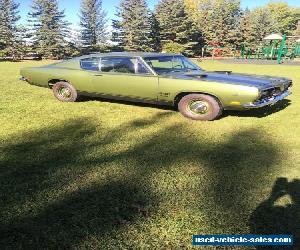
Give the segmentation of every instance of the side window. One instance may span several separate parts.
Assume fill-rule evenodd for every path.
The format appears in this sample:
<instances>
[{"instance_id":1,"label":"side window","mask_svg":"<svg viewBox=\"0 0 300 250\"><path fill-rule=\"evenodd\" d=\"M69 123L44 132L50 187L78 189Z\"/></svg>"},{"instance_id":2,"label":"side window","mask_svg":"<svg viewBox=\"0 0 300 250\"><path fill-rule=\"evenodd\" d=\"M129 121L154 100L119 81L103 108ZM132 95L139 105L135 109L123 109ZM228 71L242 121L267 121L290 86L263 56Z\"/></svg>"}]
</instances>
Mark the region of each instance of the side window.
<instances>
[{"instance_id":1,"label":"side window","mask_svg":"<svg viewBox=\"0 0 300 250\"><path fill-rule=\"evenodd\" d=\"M173 56L165 56L163 57L153 57L145 59L145 60L149 66L156 70L161 70L173 68Z\"/></svg>"},{"instance_id":2,"label":"side window","mask_svg":"<svg viewBox=\"0 0 300 250\"><path fill-rule=\"evenodd\" d=\"M145 65L139 60L137 60L137 72L135 73L140 74L148 74L150 75L151 73Z\"/></svg>"},{"instance_id":3,"label":"side window","mask_svg":"<svg viewBox=\"0 0 300 250\"><path fill-rule=\"evenodd\" d=\"M148 69L140 60L136 58L126 57L102 57L101 60L100 64L101 72L113 72L129 74L151 74L151 73Z\"/></svg>"},{"instance_id":4,"label":"side window","mask_svg":"<svg viewBox=\"0 0 300 250\"><path fill-rule=\"evenodd\" d=\"M104 72L114 72L131 74L135 74L135 60L131 58L127 57L105 57L101 59L101 71Z\"/></svg>"},{"instance_id":5,"label":"side window","mask_svg":"<svg viewBox=\"0 0 300 250\"><path fill-rule=\"evenodd\" d=\"M80 63L81 68L86 70L99 71L99 64L100 58L94 57L92 58L86 58L81 60Z\"/></svg>"}]
</instances>

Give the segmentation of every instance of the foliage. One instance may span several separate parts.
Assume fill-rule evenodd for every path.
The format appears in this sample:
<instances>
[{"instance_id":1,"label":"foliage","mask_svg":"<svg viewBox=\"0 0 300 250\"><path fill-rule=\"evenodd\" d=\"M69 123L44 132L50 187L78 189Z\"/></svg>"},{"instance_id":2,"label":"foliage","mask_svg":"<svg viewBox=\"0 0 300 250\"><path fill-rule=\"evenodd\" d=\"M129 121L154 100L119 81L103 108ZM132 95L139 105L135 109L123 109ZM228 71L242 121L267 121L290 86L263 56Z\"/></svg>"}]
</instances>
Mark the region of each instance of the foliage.
<instances>
[{"instance_id":1,"label":"foliage","mask_svg":"<svg viewBox=\"0 0 300 250\"><path fill-rule=\"evenodd\" d=\"M247 46L251 46L256 45L266 36L272 33L279 33L289 35L291 35L295 32L297 23L300 18L300 8L295 8L289 7L286 3L282 3L270 3L267 5L262 7L256 8L251 11L246 9L243 14L241 18L240 27L242 38L240 42Z\"/></svg>"},{"instance_id":2,"label":"foliage","mask_svg":"<svg viewBox=\"0 0 300 250\"><path fill-rule=\"evenodd\" d=\"M90 50L94 50L99 44L103 45L107 42L108 38L108 34L107 30L108 26L107 13L103 10L102 5L102 0L82 0L81 4L80 17L81 34L82 44L86 49Z\"/></svg>"},{"instance_id":3,"label":"foliage","mask_svg":"<svg viewBox=\"0 0 300 250\"><path fill-rule=\"evenodd\" d=\"M210 41L214 41L220 43L221 46L233 46L238 43L239 33L239 24L241 11L240 6L239 0L187 0L186 3L187 9L194 20L197 24L198 28L204 35L206 43Z\"/></svg>"},{"instance_id":4,"label":"foliage","mask_svg":"<svg viewBox=\"0 0 300 250\"><path fill-rule=\"evenodd\" d=\"M271 16L271 12L267 8L261 7L252 10L249 17L250 19L250 31L252 35L252 44L256 44L261 41L263 40L263 38L270 34L279 32L277 24L277 21ZM251 43L251 40L248 42Z\"/></svg>"},{"instance_id":5,"label":"foliage","mask_svg":"<svg viewBox=\"0 0 300 250\"><path fill-rule=\"evenodd\" d=\"M185 48L184 51L188 54L193 54L192 50L201 42L201 37L200 33L192 19L186 10L183 0L162 0L156 7L155 12L155 16L158 22L160 30L160 39L164 48L166 44L179 44Z\"/></svg>"},{"instance_id":6,"label":"foliage","mask_svg":"<svg viewBox=\"0 0 300 250\"><path fill-rule=\"evenodd\" d=\"M242 13L240 22L239 29L241 37L240 42L239 40L239 45L243 44L244 46L248 47L257 43L256 39L256 35L254 29L253 30L252 14L250 10L249 9L245 9Z\"/></svg>"},{"instance_id":7,"label":"foliage","mask_svg":"<svg viewBox=\"0 0 300 250\"><path fill-rule=\"evenodd\" d=\"M162 48L163 52L172 53L180 54L184 52L185 51L185 47L182 45L178 43L171 41L166 43L165 43Z\"/></svg>"},{"instance_id":8,"label":"foliage","mask_svg":"<svg viewBox=\"0 0 300 250\"><path fill-rule=\"evenodd\" d=\"M75 57L81 55L81 47L77 46L75 43L71 42L66 42L64 49L64 53L63 57L66 58Z\"/></svg>"},{"instance_id":9,"label":"foliage","mask_svg":"<svg viewBox=\"0 0 300 250\"><path fill-rule=\"evenodd\" d=\"M19 58L29 52L38 53L46 58L61 58L89 53L93 51L163 51L181 51L184 55L192 56L201 54L202 49L215 42L220 47L230 50L243 46L254 47L261 43L264 37L272 33L279 33L289 35L300 35L300 26L296 26L300 19L300 8L290 6L286 3L282 2L271 3L254 9L241 9L240 0L160 0L153 12L149 10L146 0L121 0L116 12L116 17L112 22L112 32L109 27L107 13L102 6L102 0L82 0L80 11L80 29L71 27L65 19L64 11L58 9L58 0L32 0L31 10L28 15L29 19L29 26L19 26L19 5L13 0L0 0L0 52L2 56L9 58ZM290 40L288 45L292 45L294 40Z\"/></svg>"},{"instance_id":10,"label":"foliage","mask_svg":"<svg viewBox=\"0 0 300 250\"><path fill-rule=\"evenodd\" d=\"M238 27L239 27L240 13L240 4L238 0L217 0L213 6L213 7L208 13L207 17L207 21L208 25L203 25L203 31L207 39L211 41L217 41L223 46L233 46L237 44L237 40L239 32Z\"/></svg>"},{"instance_id":11,"label":"foliage","mask_svg":"<svg viewBox=\"0 0 300 250\"><path fill-rule=\"evenodd\" d=\"M270 17L276 21L276 29L279 33L289 35L293 35L293 32L296 28L297 24L300 19L300 8L298 8L290 7L287 3L283 2L272 2L268 4L264 7L270 11Z\"/></svg>"},{"instance_id":12,"label":"foliage","mask_svg":"<svg viewBox=\"0 0 300 250\"><path fill-rule=\"evenodd\" d=\"M58 7L58 0L33 0L32 7L31 5L32 10L28 13L29 17L29 21L31 24L31 32L30 36L33 44L33 48L41 55L46 58L61 58L64 54L64 46L66 43L65 38L67 35L67 30L68 24L65 20L65 16L64 11L60 11Z\"/></svg>"},{"instance_id":13,"label":"foliage","mask_svg":"<svg viewBox=\"0 0 300 250\"><path fill-rule=\"evenodd\" d=\"M121 48L127 51L152 51L155 49L151 43L154 39L150 36L156 34L152 32L152 26L151 21L154 21L148 8L147 4L145 0L122 0L117 8L117 12L116 15L117 19L113 21L113 41L118 43Z\"/></svg>"},{"instance_id":14,"label":"foliage","mask_svg":"<svg viewBox=\"0 0 300 250\"><path fill-rule=\"evenodd\" d=\"M294 35L300 37L300 20L298 20L298 23L296 28L293 34Z\"/></svg>"},{"instance_id":15,"label":"foliage","mask_svg":"<svg viewBox=\"0 0 300 250\"><path fill-rule=\"evenodd\" d=\"M65 57L72 57L80 55L82 52L82 48L83 46L81 38L81 31L80 27L74 26L76 27L69 26L69 31L67 36L65 39L67 43L65 47Z\"/></svg>"},{"instance_id":16,"label":"foliage","mask_svg":"<svg viewBox=\"0 0 300 250\"><path fill-rule=\"evenodd\" d=\"M213 41L219 42L221 46L230 47L239 46L243 44L247 46L257 45L266 35L273 33L280 33L290 35L295 32L297 22L300 18L300 8L294 8L285 3L270 3L267 5L251 10L247 9L243 10L241 9L239 0L185 0L186 8L189 13L204 35L206 43Z\"/></svg>"},{"instance_id":17,"label":"foliage","mask_svg":"<svg viewBox=\"0 0 300 250\"><path fill-rule=\"evenodd\" d=\"M154 13L150 13L150 17L151 31L149 37L149 46L150 46L152 51L161 51L161 46L160 32L160 28L159 23Z\"/></svg>"},{"instance_id":18,"label":"foliage","mask_svg":"<svg viewBox=\"0 0 300 250\"><path fill-rule=\"evenodd\" d=\"M19 13L19 5L13 0L0 0L0 49L2 56L6 57L10 57L13 59L19 58L23 45L22 38L23 30L17 23L20 18Z\"/></svg>"}]
</instances>

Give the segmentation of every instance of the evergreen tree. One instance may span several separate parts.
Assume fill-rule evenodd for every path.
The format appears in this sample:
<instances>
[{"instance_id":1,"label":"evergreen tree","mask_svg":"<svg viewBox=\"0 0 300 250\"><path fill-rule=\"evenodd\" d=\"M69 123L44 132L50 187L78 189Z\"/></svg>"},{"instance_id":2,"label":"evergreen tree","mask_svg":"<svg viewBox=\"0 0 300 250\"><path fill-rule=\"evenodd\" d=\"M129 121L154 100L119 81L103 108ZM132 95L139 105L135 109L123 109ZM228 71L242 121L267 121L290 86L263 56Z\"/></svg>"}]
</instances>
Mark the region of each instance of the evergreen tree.
<instances>
[{"instance_id":1,"label":"evergreen tree","mask_svg":"<svg viewBox=\"0 0 300 250\"><path fill-rule=\"evenodd\" d=\"M124 49L125 42L124 33L121 25L121 21L119 20L112 20L112 25L113 29L112 36L112 40L115 44L116 43L114 52L115 51L125 50Z\"/></svg>"},{"instance_id":2,"label":"evergreen tree","mask_svg":"<svg viewBox=\"0 0 300 250\"><path fill-rule=\"evenodd\" d=\"M159 23L154 13L150 13L150 23L151 29L149 36L149 45L152 51L160 51L161 49L160 31Z\"/></svg>"},{"instance_id":3,"label":"evergreen tree","mask_svg":"<svg viewBox=\"0 0 300 250\"><path fill-rule=\"evenodd\" d=\"M33 0L32 7L31 5L32 10L28 13L29 17L29 21L31 24L31 39L33 43L33 47L37 53L41 54L44 58L62 58L65 52L64 47L66 44L65 38L67 35L67 31L68 23L64 20L65 16L64 11L59 11L57 0Z\"/></svg>"},{"instance_id":4,"label":"evergreen tree","mask_svg":"<svg viewBox=\"0 0 300 250\"><path fill-rule=\"evenodd\" d=\"M21 40L20 35L21 30L18 26L17 23L20 18L18 9L19 5L13 0L0 0L0 49L5 56L13 57L14 58L18 57L19 53L18 53L21 47Z\"/></svg>"},{"instance_id":5,"label":"evergreen tree","mask_svg":"<svg viewBox=\"0 0 300 250\"><path fill-rule=\"evenodd\" d=\"M113 41L117 42L122 49L129 51L153 51L153 33L151 29L151 14L148 8L145 0L122 0L119 7L117 9L117 15L118 19L113 21L113 26L114 30L113 35Z\"/></svg>"},{"instance_id":6,"label":"evergreen tree","mask_svg":"<svg viewBox=\"0 0 300 250\"><path fill-rule=\"evenodd\" d=\"M80 25L82 29L81 36L82 42L84 46L90 49L95 49L97 45L104 45L107 41L108 37L107 26L107 17L106 19L107 14L102 8L102 0L82 0L81 4Z\"/></svg>"},{"instance_id":7,"label":"evergreen tree","mask_svg":"<svg viewBox=\"0 0 300 250\"><path fill-rule=\"evenodd\" d=\"M173 47L179 48L183 46L186 54L193 54L192 50L201 40L201 36L195 24L190 16L186 10L185 5L183 0L161 0L157 6L155 11L156 19L158 20L160 29L160 36L161 42L165 48Z\"/></svg>"},{"instance_id":8,"label":"evergreen tree","mask_svg":"<svg viewBox=\"0 0 300 250\"><path fill-rule=\"evenodd\" d=\"M70 25L69 28L69 32L66 38L67 44L65 47L65 55L68 57L80 56L82 46L81 35L81 31L79 27Z\"/></svg>"}]
</instances>

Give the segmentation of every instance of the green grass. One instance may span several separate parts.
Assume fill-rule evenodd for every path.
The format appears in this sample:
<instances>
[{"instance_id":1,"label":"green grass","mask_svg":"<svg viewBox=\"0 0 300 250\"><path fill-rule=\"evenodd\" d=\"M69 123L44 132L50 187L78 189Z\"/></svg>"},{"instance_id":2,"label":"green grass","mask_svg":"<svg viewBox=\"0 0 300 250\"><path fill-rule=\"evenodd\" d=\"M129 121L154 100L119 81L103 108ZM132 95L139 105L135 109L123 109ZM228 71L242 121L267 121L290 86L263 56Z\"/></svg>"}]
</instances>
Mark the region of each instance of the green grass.
<instances>
[{"instance_id":1,"label":"green grass","mask_svg":"<svg viewBox=\"0 0 300 250\"><path fill-rule=\"evenodd\" d=\"M255 232L264 233L292 231L299 238L300 205L278 211L269 206L265 208L261 203L267 199L277 178L285 177L291 180L300 178L300 67L279 65L235 65L206 61L200 65L207 70L232 70L238 72L285 76L294 79L293 95L289 99L269 108L244 112L226 112L222 118L213 122L196 122L184 118L177 112L157 107L105 102L97 100L75 103L62 103L55 100L50 90L29 85L18 80L20 67L46 64L48 62L0 62L0 248L23 249L61 248L102 249L168 249L191 248L191 238L192 234L226 233L234 234ZM297 216L286 216L294 212Z\"/></svg>"}]
</instances>

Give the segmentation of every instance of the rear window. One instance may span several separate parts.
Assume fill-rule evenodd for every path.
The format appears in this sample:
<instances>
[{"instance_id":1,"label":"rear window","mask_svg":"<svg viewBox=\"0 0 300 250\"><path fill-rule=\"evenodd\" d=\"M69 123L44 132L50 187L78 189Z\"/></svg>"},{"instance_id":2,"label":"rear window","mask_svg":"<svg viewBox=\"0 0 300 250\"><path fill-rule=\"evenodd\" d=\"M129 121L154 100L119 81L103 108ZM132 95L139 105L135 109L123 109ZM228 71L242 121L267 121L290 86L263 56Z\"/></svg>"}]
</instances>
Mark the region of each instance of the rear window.
<instances>
[{"instance_id":1,"label":"rear window","mask_svg":"<svg viewBox=\"0 0 300 250\"><path fill-rule=\"evenodd\" d=\"M100 59L96 57L92 57L94 58L86 58L81 60L80 63L81 68L86 70L99 71L99 63Z\"/></svg>"}]
</instances>

